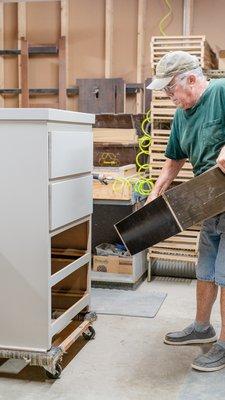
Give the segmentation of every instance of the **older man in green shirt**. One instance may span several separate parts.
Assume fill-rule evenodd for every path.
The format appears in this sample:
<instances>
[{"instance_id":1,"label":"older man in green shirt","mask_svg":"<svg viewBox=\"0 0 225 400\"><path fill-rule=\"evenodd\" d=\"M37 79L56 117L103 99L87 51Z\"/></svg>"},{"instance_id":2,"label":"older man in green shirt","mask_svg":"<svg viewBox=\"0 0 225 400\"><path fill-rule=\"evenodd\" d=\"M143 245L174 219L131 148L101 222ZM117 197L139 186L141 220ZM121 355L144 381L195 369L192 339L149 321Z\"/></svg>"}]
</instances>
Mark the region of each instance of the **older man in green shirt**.
<instances>
[{"instance_id":1,"label":"older man in green shirt","mask_svg":"<svg viewBox=\"0 0 225 400\"><path fill-rule=\"evenodd\" d=\"M175 178L187 159L191 162L195 176L200 174L217 164L225 174L225 79L207 81L202 72L197 57L182 51L174 51L166 54L158 63L156 69L156 76L148 88L156 90L164 90L177 107L172 126L170 135L165 154L166 160L153 190L148 198L148 203L164 192ZM199 254L196 272L197 280L197 308L195 320L192 324L180 331L167 333L163 342L173 345L182 345L198 343L208 343L215 342L208 353L198 356L192 363L192 368L203 371L214 371L225 367L225 212L204 221L201 231L199 245ZM221 289L221 319L222 323L220 335L218 340L214 329L210 322L211 311L217 295L219 285Z\"/></svg>"}]
</instances>

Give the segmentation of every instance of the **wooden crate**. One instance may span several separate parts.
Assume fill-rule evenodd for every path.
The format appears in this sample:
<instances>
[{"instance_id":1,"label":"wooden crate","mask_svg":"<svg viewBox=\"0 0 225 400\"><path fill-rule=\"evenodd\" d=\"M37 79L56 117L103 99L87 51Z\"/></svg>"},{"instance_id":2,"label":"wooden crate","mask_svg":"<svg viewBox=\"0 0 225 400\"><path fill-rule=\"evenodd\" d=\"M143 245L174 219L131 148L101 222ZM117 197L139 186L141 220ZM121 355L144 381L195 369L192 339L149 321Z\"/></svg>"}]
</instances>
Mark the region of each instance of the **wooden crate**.
<instances>
[{"instance_id":1,"label":"wooden crate","mask_svg":"<svg viewBox=\"0 0 225 400\"><path fill-rule=\"evenodd\" d=\"M189 53L198 57L200 64L203 69L214 69L218 68L218 64L215 53L212 50L208 44L204 36L166 36L164 37L160 36L152 37L150 48L151 46L151 64L152 72L155 73L155 68L159 60L167 53L171 51L177 51L181 50Z\"/></svg>"},{"instance_id":2,"label":"wooden crate","mask_svg":"<svg viewBox=\"0 0 225 400\"><path fill-rule=\"evenodd\" d=\"M155 180L159 177L161 171L165 161L165 155L164 155L166 147L166 144L152 144L150 150L150 177ZM178 176L173 180L176 182L184 182L194 177L192 166L189 162L185 162L184 166L182 168L178 174Z\"/></svg>"},{"instance_id":3,"label":"wooden crate","mask_svg":"<svg viewBox=\"0 0 225 400\"><path fill-rule=\"evenodd\" d=\"M198 252L198 246L200 230L200 226L194 226L172 237L149 248L149 257L153 259L160 259L178 261L197 262Z\"/></svg>"},{"instance_id":4,"label":"wooden crate","mask_svg":"<svg viewBox=\"0 0 225 400\"><path fill-rule=\"evenodd\" d=\"M94 166L99 167L116 167L123 166L129 164L135 163L137 152L138 154L138 144L111 143L94 143Z\"/></svg>"}]
</instances>

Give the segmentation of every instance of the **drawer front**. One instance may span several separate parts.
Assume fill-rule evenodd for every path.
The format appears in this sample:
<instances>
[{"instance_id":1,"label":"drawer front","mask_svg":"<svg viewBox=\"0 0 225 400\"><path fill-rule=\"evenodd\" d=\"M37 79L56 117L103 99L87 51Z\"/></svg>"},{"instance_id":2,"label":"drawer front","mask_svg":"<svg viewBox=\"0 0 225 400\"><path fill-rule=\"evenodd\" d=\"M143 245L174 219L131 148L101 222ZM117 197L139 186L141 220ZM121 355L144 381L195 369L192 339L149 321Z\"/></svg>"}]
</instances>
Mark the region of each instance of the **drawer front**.
<instances>
[{"instance_id":1,"label":"drawer front","mask_svg":"<svg viewBox=\"0 0 225 400\"><path fill-rule=\"evenodd\" d=\"M50 231L60 227L72 222L87 215L91 214L93 209L92 190L92 175L87 176L50 183L50 188L49 192L50 200Z\"/></svg>"},{"instance_id":2,"label":"drawer front","mask_svg":"<svg viewBox=\"0 0 225 400\"><path fill-rule=\"evenodd\" d=\"M93 143L92 132L51 132L49 135L49 177L50 179L83 173L87 172L92 171L93 163Z\"/></svg>"}]
</instances>

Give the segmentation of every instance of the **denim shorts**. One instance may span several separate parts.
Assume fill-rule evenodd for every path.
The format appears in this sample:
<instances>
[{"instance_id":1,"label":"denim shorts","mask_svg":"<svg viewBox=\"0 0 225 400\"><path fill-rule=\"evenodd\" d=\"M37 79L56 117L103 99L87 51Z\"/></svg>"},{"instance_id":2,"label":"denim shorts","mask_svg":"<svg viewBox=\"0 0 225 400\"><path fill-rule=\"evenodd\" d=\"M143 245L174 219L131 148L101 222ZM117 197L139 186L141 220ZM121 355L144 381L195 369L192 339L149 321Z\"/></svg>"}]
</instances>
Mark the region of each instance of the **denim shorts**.
<instances>
[{"instance_id":1,"label":"denim shorts","mask_svg":"<svg viewBox=\"0 0 225 400\"><path fill-rule=\"evenodd\" d=\"M217 215L204 221L202 227L200 235L199 246L199 254L196 272L197 279L205 281L209 281L214 282L220 286L225 287L225 212Z\"/></svg>"}]
</instances>

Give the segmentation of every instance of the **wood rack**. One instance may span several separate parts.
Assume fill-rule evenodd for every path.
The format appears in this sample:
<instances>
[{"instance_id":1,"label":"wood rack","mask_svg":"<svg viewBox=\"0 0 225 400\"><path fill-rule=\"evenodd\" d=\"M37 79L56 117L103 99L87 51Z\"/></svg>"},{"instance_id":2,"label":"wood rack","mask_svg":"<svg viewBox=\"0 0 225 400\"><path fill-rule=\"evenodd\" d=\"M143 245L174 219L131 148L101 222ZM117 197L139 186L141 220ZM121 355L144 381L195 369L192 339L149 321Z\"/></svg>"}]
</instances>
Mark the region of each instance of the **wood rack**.
<instances>
[{"instance_id":1,"label":"wood rack","mask_svg":"<svg viewBox=\"0 0 225 400\"><path fill-rule=\"evenodd\" d=\"M218 62L215 54L210 47L206 40L205 36L166 36L164 37L160 36L156 36L152 37L151 44L151 66L153 71L155 71L155 68L159 60L167 53L171 51L178 51L182 50L187 52L198 57L201 67L206 70L209 69L218 69Z\"/></svg>"}]
</instances>

